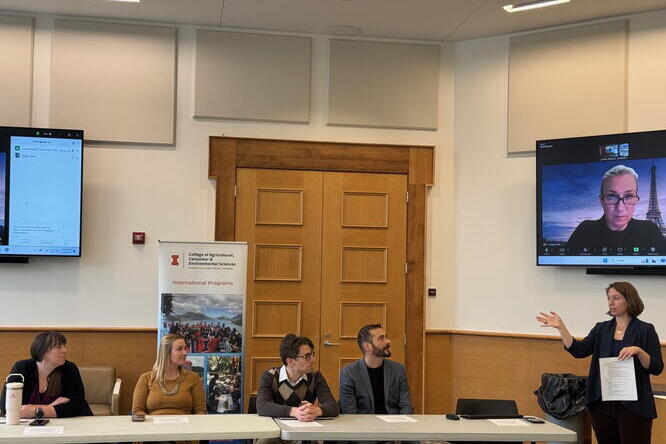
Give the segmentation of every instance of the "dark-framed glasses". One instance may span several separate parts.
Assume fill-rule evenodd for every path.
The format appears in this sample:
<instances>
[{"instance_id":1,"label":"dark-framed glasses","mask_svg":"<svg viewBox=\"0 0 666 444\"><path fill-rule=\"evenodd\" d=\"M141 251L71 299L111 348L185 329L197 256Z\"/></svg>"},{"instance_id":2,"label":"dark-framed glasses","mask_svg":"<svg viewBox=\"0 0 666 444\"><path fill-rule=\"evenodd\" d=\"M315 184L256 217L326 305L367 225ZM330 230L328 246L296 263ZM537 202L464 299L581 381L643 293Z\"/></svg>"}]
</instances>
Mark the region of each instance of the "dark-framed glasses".
<instances>
[{"instance_id":1,"label":"dark-framed glasses","mask_svg":"<svg viewBox=\"0 0 666 444\"><path fill-rule=\"evenodd\" d=\"M607 194L602 197L604 203L608 205L615 205L622 201L624 205L629 206L635 206L638 202L640 198L637 194L629 194L624 196L620 196L615 194Z\"/></svg>"},{"instance_id":2,"label":"dark-framed glasses","mask_svg":"<svg viewBox=\"0 0 666 444\"><path fill-rule=\"evenodd\" d=\"M313 351L308 353L307 353L304 355L300 355L294 356L294 360L296 358L303 358L307 361L310 361L315 356L315 352Z\"/></svg>"}]
</instances>

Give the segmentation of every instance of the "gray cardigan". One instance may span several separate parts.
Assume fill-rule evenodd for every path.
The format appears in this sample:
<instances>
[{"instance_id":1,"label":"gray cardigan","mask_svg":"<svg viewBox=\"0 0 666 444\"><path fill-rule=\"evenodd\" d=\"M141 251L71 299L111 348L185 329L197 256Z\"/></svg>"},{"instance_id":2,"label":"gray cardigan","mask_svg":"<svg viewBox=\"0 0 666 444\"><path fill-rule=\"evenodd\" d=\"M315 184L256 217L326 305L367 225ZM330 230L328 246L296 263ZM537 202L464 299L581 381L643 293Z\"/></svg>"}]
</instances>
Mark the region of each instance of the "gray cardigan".
<instances>
[{"instance_id":1,"label":"gray cardigan","mask_svg":"<svg viewBox=\"0 0 666 444\"><path fill-rule=\"evenodd\" d=\"M340 407L341 413L350 414L373 414L375 410L373 391L364 359L360 359L342 369L340 377ZM384 359L384 395L386 411L390 414L412 414L413 410L404 366L397 362Z\"/></svg>"}]
</instances>

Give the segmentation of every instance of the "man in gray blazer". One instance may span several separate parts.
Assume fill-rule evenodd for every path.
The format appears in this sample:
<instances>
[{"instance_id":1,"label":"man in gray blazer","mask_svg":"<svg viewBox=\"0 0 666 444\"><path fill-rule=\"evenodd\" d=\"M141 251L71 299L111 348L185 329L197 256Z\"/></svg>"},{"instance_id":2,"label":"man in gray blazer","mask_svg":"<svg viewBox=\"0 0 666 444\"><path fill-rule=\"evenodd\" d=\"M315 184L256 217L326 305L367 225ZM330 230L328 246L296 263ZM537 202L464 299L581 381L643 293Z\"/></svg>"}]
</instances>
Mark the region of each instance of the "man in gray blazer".
<instances>
[{"instance_id":1,"label":"man in gray blazer","mask_svg":"<svg viewBox=\"0 0 666 444\"><path fill-rule=\"evenodd\" d=\"M390 341L385 335L384 330L380 324L370 324L361 328L357 336L358 344L364 357L344 368L340 376L340 412L347 414L412 414L413 410L404 366L397 362L386 359L391 356L390 347Z\"/></svg>"}]
</instances>

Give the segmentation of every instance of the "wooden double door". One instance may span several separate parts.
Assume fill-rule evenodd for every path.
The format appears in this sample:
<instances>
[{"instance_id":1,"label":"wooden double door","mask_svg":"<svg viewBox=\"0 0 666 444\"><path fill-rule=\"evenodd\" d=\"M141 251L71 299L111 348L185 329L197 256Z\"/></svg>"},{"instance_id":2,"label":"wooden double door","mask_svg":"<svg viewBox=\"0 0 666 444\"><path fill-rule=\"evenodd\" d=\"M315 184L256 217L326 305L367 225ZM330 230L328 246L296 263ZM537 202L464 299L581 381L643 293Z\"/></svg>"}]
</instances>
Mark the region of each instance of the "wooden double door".
<instances>
[{"instance_id":1,"label":"wooden double door","mask_svg":"<svg viewBox=\"0 0 666 444\"><path fill-rule=\"evenodd\" d=\"M355 339L359 328L370 323L382 323L391 341L392 359L404 363L405 349L406 201L407 178L405 174L352 173L238 168L236 174L235 240L248 242L248 272L245 341L245 399L257 391L260 374L269 367L281 365L278 345L285 334L294 333L311 338L315 346L317 362L315 366L323 373L337 398L340 369L362 356Z\"/></svg>"}]
</instances>

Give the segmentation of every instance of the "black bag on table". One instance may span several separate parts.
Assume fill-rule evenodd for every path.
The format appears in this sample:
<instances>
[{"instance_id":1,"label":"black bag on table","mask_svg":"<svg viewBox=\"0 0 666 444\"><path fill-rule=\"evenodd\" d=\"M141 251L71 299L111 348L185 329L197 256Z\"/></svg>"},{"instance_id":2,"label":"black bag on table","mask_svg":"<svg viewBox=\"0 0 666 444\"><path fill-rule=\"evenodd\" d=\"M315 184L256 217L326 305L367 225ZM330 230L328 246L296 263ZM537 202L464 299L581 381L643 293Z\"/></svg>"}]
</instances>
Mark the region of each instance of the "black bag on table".
<instances>
[{"instance_id":1,"label":"black bag on table","mask_svg":"<svg viewBox=\"0 0 666 444\"><path fill-rule=\"evenodd\" d=\"M565 374L543 373L541 379L541 385L534 393L537 397L537 402L543 411L557 419L565 419L574 416L585 409L585 387L587 378L571 374Z\"/></svg>"}]
</instances>

